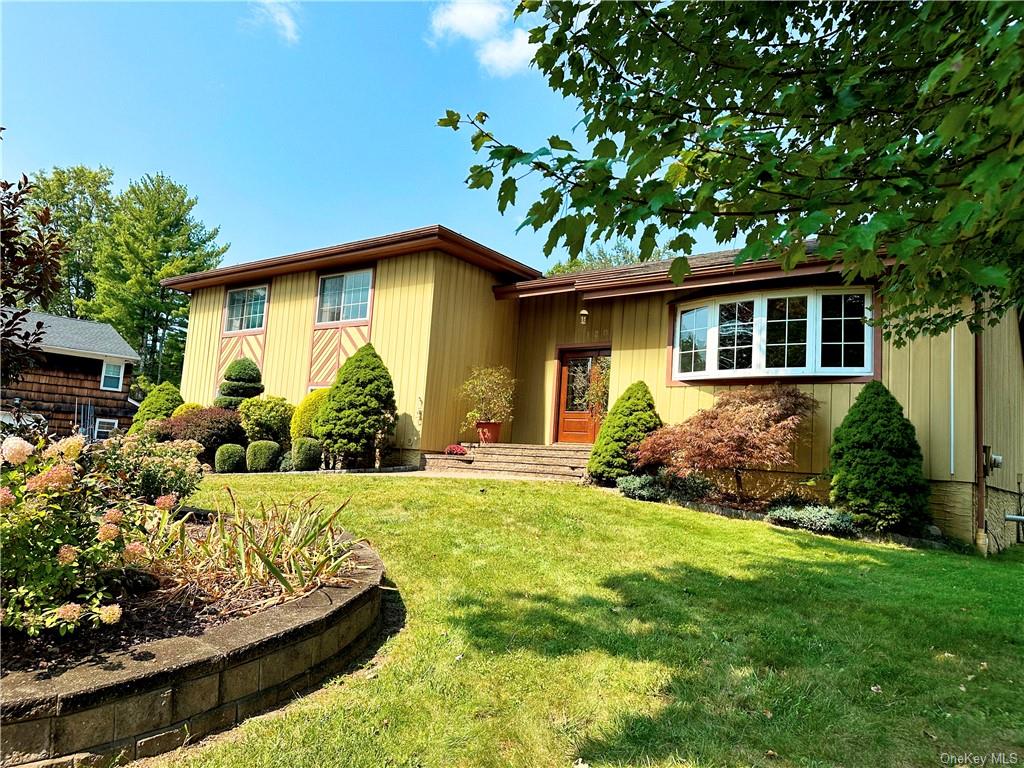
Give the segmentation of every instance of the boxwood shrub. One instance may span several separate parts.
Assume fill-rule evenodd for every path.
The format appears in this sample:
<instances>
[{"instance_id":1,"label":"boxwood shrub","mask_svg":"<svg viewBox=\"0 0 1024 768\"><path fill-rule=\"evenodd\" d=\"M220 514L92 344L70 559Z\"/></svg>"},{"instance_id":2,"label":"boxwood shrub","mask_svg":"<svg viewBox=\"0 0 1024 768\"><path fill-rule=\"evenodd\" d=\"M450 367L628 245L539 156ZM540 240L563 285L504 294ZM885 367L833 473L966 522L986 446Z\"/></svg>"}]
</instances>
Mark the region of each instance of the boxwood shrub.
<instances>
[{"instance_id":1,"label":"boxwood shrub","mask_svg":"<svg viewBox=\"0 0 1024 768\"><path fill-rule=\"evenodd\" d=\"M238 407L242 425L250 441L263 440L272 440L278 442L284 450L288 449L291 442L289 430L294 408L285 398L277 396L246 398Z\"/></svg>"},{"instance_id":2,"label":"boxwood shrub","mask_svg":"<svg viewBox=\"0 0 1024 768\"><path fill-rule=\"evenodd\" d=\"M214 467L216 472L221 473L237 473L246 471L246 451L242 446L234 443L226 443L216 449Z\"/></svg>"},{"instance_id":3,"label":"boxwood shrub","mask_svg":"<svg viewBox=\"0 0 1024 768\"><path fill-rule=\"evenodd\" d=\"M180 416L191 411L202 410L205 406L199 403L193 402L186 402L174 409L171 415L173 417Z\"/></svg>"},{"instance_id":4,"label":"boxwood shrub","mask_svg":"<svg viewBox=\"0 0 1024 768\"><path fill-rule=\"evenodd\" d=\"M265 440L251 442L246 451L246 466L248 472L267 472L277 470L279 461L280 449L279 444L273 441Z\"/></svg>"},{"instance_id":5,"label":"boxwood shrub","mask_svg":"<svg viewBox=\"0 0 1024 768\"><path fill-rule=\"evenodd\" d=\"M292 466L295 471L312 471L320 469L322 462L322 444L314 438L300 437L293 444Z\"/></svg>"}]
</instances>

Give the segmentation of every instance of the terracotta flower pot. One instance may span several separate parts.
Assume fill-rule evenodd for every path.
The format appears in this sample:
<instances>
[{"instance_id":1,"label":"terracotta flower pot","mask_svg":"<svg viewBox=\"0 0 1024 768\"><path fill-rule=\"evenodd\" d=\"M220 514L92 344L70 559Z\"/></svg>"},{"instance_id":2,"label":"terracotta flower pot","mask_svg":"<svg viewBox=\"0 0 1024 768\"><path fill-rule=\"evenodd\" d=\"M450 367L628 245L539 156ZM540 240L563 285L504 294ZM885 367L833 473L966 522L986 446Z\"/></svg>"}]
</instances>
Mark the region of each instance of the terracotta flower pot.
<instances>
[{"instance_id":1,"label":"terracotta flower pot","mask_svg":"<svg viewBox=\"0 0 1024 768\"><path fill-rule=\"evenodd\" d=\"M481 443L496 443L500 441L500 433L502 424L498 422L477 421L475 425L479 439Z\"/></svg>"}]
</instances>

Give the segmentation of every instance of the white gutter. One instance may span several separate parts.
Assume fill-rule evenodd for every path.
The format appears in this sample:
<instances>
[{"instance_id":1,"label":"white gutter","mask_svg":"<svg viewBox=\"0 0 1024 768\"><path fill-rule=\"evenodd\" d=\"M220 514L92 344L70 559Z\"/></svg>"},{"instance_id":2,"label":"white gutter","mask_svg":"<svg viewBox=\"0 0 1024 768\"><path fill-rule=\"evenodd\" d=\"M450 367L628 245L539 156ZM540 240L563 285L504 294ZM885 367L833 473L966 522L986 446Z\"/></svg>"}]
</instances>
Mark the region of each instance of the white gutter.
<instances>
[{"instance_id":1,"label":"white gutter","mask_svg":"<svg viewBox=\"0 0 1024 768\"><path fill-rule=\"evenodd\" d=\"M52 346L43 344L38 348L45 353L59 354L100 360L113 361L119 360L128 363L139 363L140 357L132 357L102 353Z\"/></svg>"}]
</instances>

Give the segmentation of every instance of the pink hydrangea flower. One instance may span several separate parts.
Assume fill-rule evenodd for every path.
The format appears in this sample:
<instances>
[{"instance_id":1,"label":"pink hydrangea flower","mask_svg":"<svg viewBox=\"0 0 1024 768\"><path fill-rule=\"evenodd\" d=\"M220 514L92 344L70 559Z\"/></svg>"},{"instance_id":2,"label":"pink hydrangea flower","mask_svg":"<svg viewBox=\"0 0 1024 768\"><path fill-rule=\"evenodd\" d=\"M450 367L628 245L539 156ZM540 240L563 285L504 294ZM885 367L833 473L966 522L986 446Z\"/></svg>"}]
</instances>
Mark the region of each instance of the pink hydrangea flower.
<instances>
[{"instance_id":1,"label":"pink hydrangea flower","mask_svg":"<svg viewBox=\"0 0 1024 768\"><path fill-rule=\"evenodd\" d=\"M117 525L110 523L105 523L99 526L97 538L101 542L105 542L112 541L118 538L120 534L120 529Z\"/></svg>"},{"instance_id":2,"label":"pink hydrangea flower","mask_svg":"<svg viewBox=\"0 0 1024 768\"><path fill-rule=\"evenodd\" d=\"M147 556L147 550L144 544L140 542L131 542L126 545L123 554L125 561L131 563L138 563L143 561Z\"/></svg>"},{"instance_id":3,"label":"pink hydrangea flower","mask_svg":"<svg viewBox=\"0 0 1024 768\"><path fill-rule=\"evenodd\" d=\"M58 551L57 558L58 563L62 565L69 565L73 563L77 560L78 550L73 546L65 544L60 547Z\"/></svg>"},{"instance_id":4,"label":"pink hydrangea flower","mask_svg":"<svg viewBox=\"0 0 1024 768\"><path fill-rule=\"evenodd\" d=\"M122 610L120 606L116 604L110 604L100 607L97 613L99 619L101 623L110 625L118 623L121 619L122 615Z\"/></svg>"},{"instance_id":5,"label":"pink hydrangea flower","mask_svg":"<svg viewBox=\"0 0 1024 768\"><path fill-rule=\"evenodd\" d=\"M55 612L57 617L65 622L73 624L77 622L82 617L82 606L76 603L66 603L57 608Z\"/></svg>"},{"instance_id":6,"label":"pink hydrangea flower","mask_svg":"<svg viewBox=\"0 0 1024 768\"><path fill-rule=\"evenodd\" d=\"M0 453L4 461L16 466L20 465L26 461L32 454L34 450L34 446L27 441L19 437L13 436L4 439L0 447Z\"/></svg>"},{"instance_id":7,"label":"pink hydrangea flower","mask_svg":"<svg viewBox=\"0 0 1024 768\"><path fill-rule=\"evenodd\" d=\"M122 511L114 508L111 508L106 511L102 518L104 522L116 525L118 525L124 521L125 516Z\"/></svg>"},{"instance_id":8,"label":"pink hydrangea flower","mask_svg":"<svg viewBox=\"0 0 1024 768\"><path fill-rule=\"evenodd\" d=\"M6 508L14 505L16 498L11 490L6 487L0 487L0 508Z\"/></svg>"},{"instance_id":9,"label":"pink hydrangea flower","mask_svg":"<svg viewBox=\"0 0 1024 768\"><path fill-rule=\"evenodd\" d=\"M162 511L169 511L173 509L177 503L177 497L174 493L163 495L155 499L154 505Z\"/></svg>"},{"instance_id":10,"label":"pink hydrangea flower","mask_svg":"<svg viewBox=\"0 0 1024 768\"><path fill-rule=\"evenodd\" d=\"M30 491L62 490L70 487L74 481L74 473L71 464L59 464L29 479L27 486Z\"/></svg>"}]
</instances>

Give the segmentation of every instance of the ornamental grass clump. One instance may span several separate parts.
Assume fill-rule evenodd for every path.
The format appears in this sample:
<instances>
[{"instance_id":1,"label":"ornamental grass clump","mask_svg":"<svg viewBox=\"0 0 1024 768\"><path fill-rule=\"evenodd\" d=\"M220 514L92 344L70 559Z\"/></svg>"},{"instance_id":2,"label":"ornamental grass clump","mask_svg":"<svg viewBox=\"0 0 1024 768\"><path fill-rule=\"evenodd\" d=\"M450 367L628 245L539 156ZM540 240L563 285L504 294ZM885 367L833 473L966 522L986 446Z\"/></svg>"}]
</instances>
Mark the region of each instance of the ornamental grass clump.
<instances>
[{"instance_id":1,"label":"ornamental grass clump","mask_svg":"<svg viewBox=\"0 0 1024 768\"><path fill-rule=\"evenodd\" d=\"M199 532L188 533L189 517L176 519L168 513L152 514L146 525L146 550L154 571L170 586L164 591L166 599L189 599L206 603L216 602L220 613L249 611L304 594L320 586L343 583L351 567L351 540L344 537L337 520L347 501L332 511L327 510L315 497L268 506L261 504L253 513L239 505L228 488L230 504L226 509L218 508L213 523Z\"/></svg>"},{"instance_id":2,"label":"ornamental grass clump","mask_svg":"<svg viewBox=\"0 0 1024 768\"><path fill-rule=\"evenodd\" d=\"M602 484L612 484L619 478L630 474L635 467L633 451L650 433L661 426L662 422L655 409L653 397L644 381L637 381L628 387L616 401L602 423L587 466L587 472L593 481Z\"/></svg>"},{"instance_id":3,"label":"ornamental grass clump","mask_svg":"<svg viewBox=\"0 0 1024 768\"><path fill-rule=\"evenodd\" d=\"M871 381L863 387L834 435L830 455L832 503L844 507L852 513L857 524L877 531L900 530L916 532L931 519L928 506L929 485L923 475L923 457L913 424L906 418L901 405L880 381Z\"/></svg>"},{"instance_id":4,"label":"ornamental grass clump","mask_svg":"<svg viewBox=\"0 0 1024 768\"><path fill-rule=\"evenodd\" d=\"M366 344L349 357L339 370L335 381L313 420L313 434L321 442L325 453L335 462L339 462L346 467L370 467L379 465L383 450L390 441L397 421L397 412L393 382L386 366L371 344Z\"/></svg>"}]
</instances>

